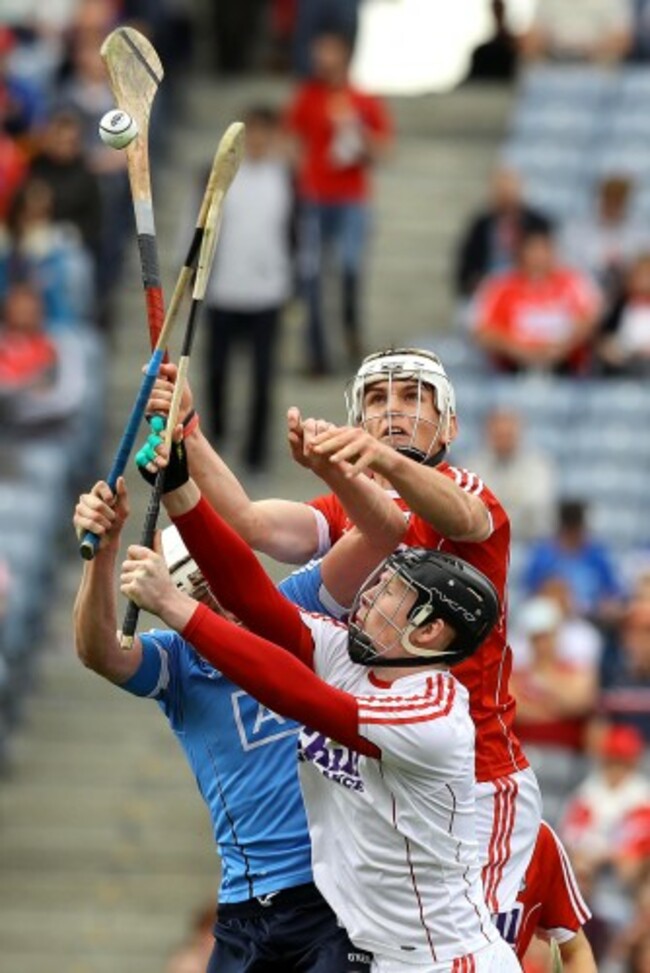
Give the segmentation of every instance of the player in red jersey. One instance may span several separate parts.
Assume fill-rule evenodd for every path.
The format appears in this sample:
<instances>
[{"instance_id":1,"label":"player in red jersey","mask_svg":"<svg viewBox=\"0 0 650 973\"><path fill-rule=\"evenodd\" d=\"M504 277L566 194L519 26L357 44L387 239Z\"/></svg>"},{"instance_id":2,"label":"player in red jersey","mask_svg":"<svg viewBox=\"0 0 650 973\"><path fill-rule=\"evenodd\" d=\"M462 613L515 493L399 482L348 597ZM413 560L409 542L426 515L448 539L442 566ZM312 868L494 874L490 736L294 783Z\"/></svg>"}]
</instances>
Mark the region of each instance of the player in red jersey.
<instances>
[{"instance_id":1,"label":"player in red jersey","mask_svg":"<svg viewBox=\"0 0 650 973\"><path fill-rule=\"evenodd\" d=\"M476 655L456 669L457 678L469 689L471 714L476 726L477 829L484 862L484 884L487 903L494 914L511 910L532 850L540 819L540 796L535 779L512 728L516 703L507 690L512 660L506 632L506 583L509 560L510 526L506 512L478 475L445 462L446 451L458 432L454 390L438 357L419 350L399 349L367 357L350 385L347 398L350 427L326 430L309 445L318 456L352 464L353 473L368 471L386 488L393 491L397 504L412 512L404 544L442 550L464 559L487 575L496 586L503 608L499 622ZM350 525L337 497L331 494L311 502L327 523L330 543L334 543Z\"/></svg>"},{"instance_id":2,"label":"player in red jersey","mask_svg":"<svg viewBox=\"0 0 650 973\"><path fill-rule=\"evenodd\" d=\"M303 421L297 409L289 412L289 441L295 460L318 468L318 475L338 493L304 504L281 500L250 501L240 484L207 442L194 420L190 421L185 439L192 476L208 501L251 546L280 560L302 563L326 551L349 525L339 497L353 489L356 475L365 471L394 494L397 503L412 512L405 544L443 550L464 559L488 576L496 587L503 609L496 628L473 658L457 668L457 677L469 689L471 714L476 726L477 834L484 868L483 877L487 904L493 914L509 911L514 905L518 889L531 856L541 817L541 800L537 783L512 729L515 705L508 689L512 655L507 642L505 589L509 559L510 529L507 513L477 475L447 464L445 453L458 432L454 391L440 360L430 352L401 348L366 357L351 384L348 395L350 426L319 429L312 419ZM167 413L173 388L174 368L164 365L165 380L159 381L148 407L153 412ZM346 463L348 475L335 485L326 468L331 458L332 471ZM191 399L186 395L185 408L191 410Z\"/></svg>"},{"instance_id":3,"label":"player in red jersey","mask_svg":"<svg viewBox=\"0 0 650 973\"><path fill-rule=\"evenodd\" d=\"M518 957L522 961L534 935L547 941L554 940L558 943L565 973L596 973L596 965L591 948L582 928L592 916L582 897L567 854L559 838L546 822L542 820L533 854L517 897L516 905L508 914L500 915L497 924L504 939L514 947Z\"/></svg>"}]
</instances>

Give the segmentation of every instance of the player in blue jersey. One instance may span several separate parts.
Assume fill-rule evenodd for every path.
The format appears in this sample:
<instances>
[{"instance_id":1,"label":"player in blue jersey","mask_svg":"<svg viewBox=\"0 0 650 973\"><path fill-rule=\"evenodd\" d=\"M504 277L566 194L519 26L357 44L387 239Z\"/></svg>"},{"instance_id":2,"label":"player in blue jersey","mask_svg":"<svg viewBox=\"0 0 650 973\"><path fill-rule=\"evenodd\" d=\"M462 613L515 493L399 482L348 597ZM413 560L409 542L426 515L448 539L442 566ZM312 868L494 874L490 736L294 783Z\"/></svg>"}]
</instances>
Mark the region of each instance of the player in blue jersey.
<instances>
[{"instance_id":1,"label":"player in blue jersey","mask_svg":"<svg viewBox=\"0 0 650 973\"><path fill-rule=\"evenodd\" d=\"M115 499L104 482L80 498L73 522L78 531L89 529L101 535L101 546L94 560L86 563L75 607L76 649L84 664L133 695L155 699L165 714L195 774L201 794L208 805L222 866L214 949L207 973L368 973L370 957L352 945L312 881L310 840L296 770L296 724L266 709L197 655L191 645L171 631L155 630L138 637L131 652L121 650L117 638L115 570L121 532L129 510L124 481L119 481ZM366 544L352 533L344 542L345 552L339 563L333 550L324 571L332 591L344 600L355 556L358 572L366 571L366 558L382 559L381 547L397 543L403 524L376 492L383 539ZM184 591L215 608L216 603L177 535L166 533L165 556L175 580Z\"/></svg>"}]
</instances>

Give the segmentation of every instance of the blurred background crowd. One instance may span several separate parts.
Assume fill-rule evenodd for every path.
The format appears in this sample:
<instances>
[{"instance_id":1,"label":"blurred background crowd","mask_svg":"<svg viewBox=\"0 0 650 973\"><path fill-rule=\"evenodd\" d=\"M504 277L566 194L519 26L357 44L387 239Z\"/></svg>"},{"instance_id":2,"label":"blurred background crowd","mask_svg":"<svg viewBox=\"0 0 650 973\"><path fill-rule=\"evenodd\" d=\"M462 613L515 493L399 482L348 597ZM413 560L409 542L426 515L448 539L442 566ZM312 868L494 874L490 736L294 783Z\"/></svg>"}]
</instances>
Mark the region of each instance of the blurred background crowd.
<instances>
[{"instance_id":1,"label":"blurred background crowd","mask_svg":"<svg viewBox=\"0 0 650 973\"><path fill-rule=\"evenodd\" d=\"M513 525L510 607L519 733L541 782L546 816L567 845L593 916L586 929L604 973L650 973L650 436L650 3L645 0L537 0L525 29L512 28L508 2L485 0L494 30L472 53L465 84L510 86L513 106L481 212L469 215L450 258L454 313L442 321L432 303L429 331L413 339L440 354L457 389L461 433L452 458L479 473L505 505ZM246 160L230 196L208 302L205 425L217 446L229 438L230 348L243 338L252 366L241 462L244 480L270 470L269 429L283 421L273 408L281 329L288 314L300 317L298 374L318 382L352 373L363 353L375 349L372 320L363 311L364 274L372 276L370 168L399 154L399 103L359 90L349 78L362 13L372 0L252 0L206 5L211 42L198 38L191 8L174 0L68 0L0 2L0 408L3 459L0 474L0 748L7 748L33 676L34 646L42 637L61 552L60 538L74 496L99 470L105 414L106 356L120 327L117 297L134 229L124 155L101 144L96 122L114 104L98 49L113 26L127 21L150 35L166 68L151 124L153 163L166 157L166 133L183 103L183 86L201 46L205 69L236 83L239 76L261 71L290 79L286 101L241 105L248 127ZM173 973L200 971L208 921L201 914L191 941L170 962ZM334 150L319 141L318 122L327 90L344 91L336 108ZM525 969L537 973L546 961L532 953ZM396 322L394 341L401 344L409 325Z\"/></svg>"}]
</instances>

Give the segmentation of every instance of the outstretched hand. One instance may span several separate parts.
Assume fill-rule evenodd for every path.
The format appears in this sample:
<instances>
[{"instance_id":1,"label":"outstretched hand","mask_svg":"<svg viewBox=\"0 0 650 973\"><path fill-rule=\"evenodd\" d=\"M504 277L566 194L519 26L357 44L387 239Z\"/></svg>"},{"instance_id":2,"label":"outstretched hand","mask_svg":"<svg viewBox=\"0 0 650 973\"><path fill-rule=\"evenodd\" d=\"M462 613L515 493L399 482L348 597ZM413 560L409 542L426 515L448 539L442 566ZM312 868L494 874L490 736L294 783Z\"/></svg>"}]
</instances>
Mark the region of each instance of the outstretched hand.
<instances>
[{"instance_id":1,"label":"outstretched hand","mask_svg":"<svg viewBox=\"0 0 650 973\"><path fill-rule=\"evenodd\" d=\"M81 539L88 530L100 538L99 548L103 550L109 543L118 542L124 524L130 513L128 495L124 477L118 477L115 492L113 492L105 481L98 481L89 492L81 495L74 511L73 523L77 536Z\"/></svg>"},{"instance_id":2,"label":"outstretched hand","mask_svg":"<svg viewBox=\"0 0 650 973\"><path fill-rule=\"evenodd\" d=\"M324 435L333 434L337 429L336 425L324 419L304 418L296 407L291 407L287 414L288 440L292 458L299 464L324 478L333 473L333 462L330 457L321 455L314 450L314 444ZM335 464L344 475L348 474L350 469L349 464L345 462Z\"/></svg>"},{"instance_id":3,"label":"outstretched hand","mask_svg":"<svg viewBox=\"0 0 650 973\"><path fill-rule=\"evenodd\" d=\"M371 435L362 428L346 426L344 427L332 427L315 435L310 444L311 452L322 461L326 460L344 468L348 477L353 477L369 470L387 476L395 463L396 451Z\"/></svg>"}]
</instances>

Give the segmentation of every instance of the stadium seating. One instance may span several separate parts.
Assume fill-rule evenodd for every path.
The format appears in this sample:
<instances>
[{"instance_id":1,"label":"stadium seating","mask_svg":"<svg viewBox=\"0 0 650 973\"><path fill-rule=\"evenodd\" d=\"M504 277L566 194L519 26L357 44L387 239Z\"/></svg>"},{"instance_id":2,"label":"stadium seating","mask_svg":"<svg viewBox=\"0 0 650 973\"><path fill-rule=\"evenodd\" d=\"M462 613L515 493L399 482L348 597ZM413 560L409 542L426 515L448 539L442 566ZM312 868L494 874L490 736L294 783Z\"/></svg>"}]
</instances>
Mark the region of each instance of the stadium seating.
<instances>
[{"instance_id":1,"label":"stadium seating","mask_svg":"<svg viewBox=\"0 0 650 973\"><path fill-rule=\"evenodd\" d=\"M73 333L75 377L59 404L66 414L53 414L49 422L27 421L20 429L5 425L0 436L3 459L3 473L0 479L0 560L7 566L9 578L4 615L0 617L0 762L5 751L9 733L20 712L44 630L45 608L52 595L56 581L56 562L60 552L58 540L63 532L69 530L69 510L79 486L79 476L94 470L101 438L104 385L100 363L102 342L94 331L80 329Z\"/></svg>"},{"instance_id":2,"label":"stadium seating","mask_svg":"<svg viewBox=\"0 0 650 973\"><path fill-rule=\"evenodd\" d=\"M650 211L650 119L646 108L650 91L650 70L645 67L626 67L617 70L580 66L539 65L527 71L520 82L520 91L509 134L502 151L503 161L514 166L522 173L527 198L560 220L582 213L588 204L590 189L595 181L607 173L625 173L635 178L645 212Z\"/></svg>"}]
</instances>

